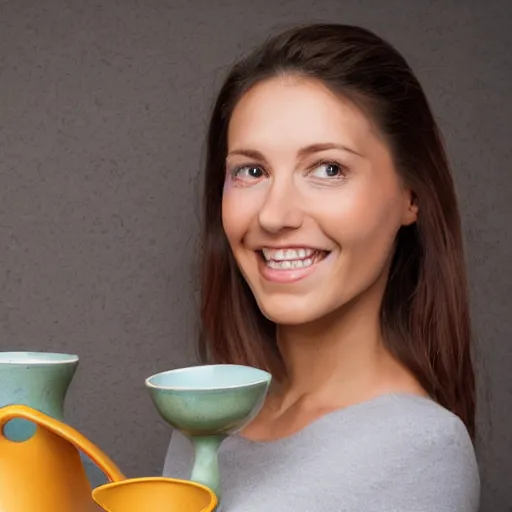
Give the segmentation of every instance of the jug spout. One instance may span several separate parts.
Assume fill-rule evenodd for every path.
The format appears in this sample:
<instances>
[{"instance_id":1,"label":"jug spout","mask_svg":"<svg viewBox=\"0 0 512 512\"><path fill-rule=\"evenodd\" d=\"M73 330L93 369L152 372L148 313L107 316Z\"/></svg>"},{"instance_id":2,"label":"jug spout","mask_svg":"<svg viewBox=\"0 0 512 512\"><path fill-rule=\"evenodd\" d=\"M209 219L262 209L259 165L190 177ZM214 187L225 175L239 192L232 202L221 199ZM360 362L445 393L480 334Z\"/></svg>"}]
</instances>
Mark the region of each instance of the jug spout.
<instances>
[{"instance_id":1,"label":"jug spout","mask_svg":"<svg viewBox=\"0 0 512 512\"><path fill-rule=\"evenodd\" d=\"M103 485L93 490L92 495L96 503L106 512L160 512L164 510L168 512L213 512L217 505L217 498L212 490L200 484L191 481L160 477L148 477L146 478L134 478Z\"/></svg>"}]
</instances>

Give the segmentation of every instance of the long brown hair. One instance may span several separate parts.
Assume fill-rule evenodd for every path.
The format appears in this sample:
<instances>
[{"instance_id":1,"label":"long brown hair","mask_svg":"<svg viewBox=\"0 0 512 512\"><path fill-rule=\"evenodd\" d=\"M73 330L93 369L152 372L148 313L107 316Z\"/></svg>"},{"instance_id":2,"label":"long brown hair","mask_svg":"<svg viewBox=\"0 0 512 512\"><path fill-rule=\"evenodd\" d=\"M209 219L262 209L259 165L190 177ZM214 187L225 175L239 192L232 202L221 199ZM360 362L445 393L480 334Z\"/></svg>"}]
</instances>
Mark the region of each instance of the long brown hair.
<instances>
[{"instance_id":1,"label":"long brown hair","mask_svg":"<svg viewBox=\"0 0 512 512\"><path fill-rule=\"evenodd\" d=\"M460 417L473 438L475 429L475 382L471 354L471 331L461 224L452 176L439 131L422 88L404 58L389 44L368 30L359 27L335 24L316 24L298 27L271 38L232 68L223 85L214 106L208 132L205 176L202 244L201 319L200 353L205 361L246 364L270 370L277 378L284 371L276 345L275 325L263 316L231 253L222 226L221 211L227 149L227 129L233 110L242 95L258 82L283 73L298 74L321 81L332 90L356 102L372 119L389 144L397 169L404 181L414 192L420 211L417 223L401 229L397 236L395 253L381 309L382 328L388 349L411 370L433 399Z\"/></svg>"}]
</instances>

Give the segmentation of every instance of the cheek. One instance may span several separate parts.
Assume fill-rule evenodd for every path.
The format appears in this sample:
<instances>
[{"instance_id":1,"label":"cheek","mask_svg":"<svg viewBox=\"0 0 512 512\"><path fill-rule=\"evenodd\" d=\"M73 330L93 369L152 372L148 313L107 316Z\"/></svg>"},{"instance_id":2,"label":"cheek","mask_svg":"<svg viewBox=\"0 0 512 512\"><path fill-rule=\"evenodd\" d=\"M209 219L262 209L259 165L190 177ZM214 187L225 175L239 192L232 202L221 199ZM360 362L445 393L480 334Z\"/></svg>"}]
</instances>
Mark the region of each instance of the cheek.
<instances>
[{"instance_id":1,"label":"cheek","mask_svg":"<svg viewBox=\"0 0 512 512\"><path fill-rule=\"evenodd\" d=\"M253 191L230 185L228 180L224 188L222 202L222 218L223 228L230 244L233 247L241 243L251 226L254 218L257 213L257 205L255 200Z\"/></svg>"},{"instance_id":2,"label":"cheek","mask_svg":"<svg viewBox=\"0 0 512 512\"><path fill-rule=\"evenodd\" d=\"M238 220L239 220L235 214L236 211L234 202L230 200L229 191L228 194L225 187L224 191L222 203L222 222L223 228L229 243L232 245L234 241L237 237L237 232L241 231Z\"/></svg>"},{"instance_id":3,"label":"cheek","mask_svg":"<svg viewBox=\"0 0 512 512\"><path fill-rule=\"evenodd\" d=\"M351 248L356 249L362 246L366 249L373 246L377 251L379 247L389 246L389 239L393 240L401 222L401 201L399 195L392 189L383 189L377 190L370 188L361 188L353 193L332 201L323 201L322 206L322 215L325 220L324 224L328 235L335 239L343 249L349 250Z\"/></svg>"}]
</instances>

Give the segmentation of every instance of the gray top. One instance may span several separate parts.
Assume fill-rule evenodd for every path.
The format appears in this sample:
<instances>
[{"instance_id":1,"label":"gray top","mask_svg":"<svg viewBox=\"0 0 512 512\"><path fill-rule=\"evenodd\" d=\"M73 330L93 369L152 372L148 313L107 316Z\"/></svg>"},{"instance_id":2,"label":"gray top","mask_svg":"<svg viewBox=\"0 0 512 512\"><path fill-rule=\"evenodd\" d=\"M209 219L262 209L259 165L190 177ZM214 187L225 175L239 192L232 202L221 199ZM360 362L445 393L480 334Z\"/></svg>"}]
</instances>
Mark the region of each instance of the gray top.
<instances>
[{"instance_id":1,"label":"gray top","mask_svg":"<svg viewBox=\"0 0 512 512\"><path fill-rule=\"evenodd\" d=\"M271 442L253 442L237 436L228 438L221 446L219 458L223 490L222 512L477 512L479 507L480 483L474 450L465 426L455 415L428 399L406 394L389 394L327 414L291 437ZM179 431L174 431L165 462L164 476L189 479L193 458L192 445Z\"/></svg>"}]
</instances>

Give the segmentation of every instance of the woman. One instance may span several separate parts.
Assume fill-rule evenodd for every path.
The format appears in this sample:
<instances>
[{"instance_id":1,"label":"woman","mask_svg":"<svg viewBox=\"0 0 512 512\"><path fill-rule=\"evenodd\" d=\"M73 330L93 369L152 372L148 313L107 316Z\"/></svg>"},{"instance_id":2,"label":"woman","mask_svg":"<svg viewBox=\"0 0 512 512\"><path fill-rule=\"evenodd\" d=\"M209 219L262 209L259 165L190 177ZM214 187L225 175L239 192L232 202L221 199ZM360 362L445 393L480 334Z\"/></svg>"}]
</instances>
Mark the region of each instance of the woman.
<instances>
[{"instance_id":1,"label":"woman","mask_svg":"<svg viewBox=\"0 0 512 512\"><path fill-rule=\"evenodd\" d=\"M272 38L234 67L222 87L211 118L206 162L202 294L202 351L209 361L252 365L271 371L275 381L260 415L240 435L224 441L219 455L224 491L224 512L305 511L473 512L479 509L479 478L472 441L475 431L475 385L470 349L471 335L461 228L453 182L440 135L420 85L402 56L386 42L363 28L322 23L297 28ZM168 451L164 474L188 479L192 456L191 445L176 431Z\"/></svg>"}]
</instances>

